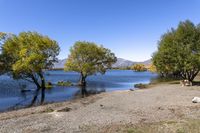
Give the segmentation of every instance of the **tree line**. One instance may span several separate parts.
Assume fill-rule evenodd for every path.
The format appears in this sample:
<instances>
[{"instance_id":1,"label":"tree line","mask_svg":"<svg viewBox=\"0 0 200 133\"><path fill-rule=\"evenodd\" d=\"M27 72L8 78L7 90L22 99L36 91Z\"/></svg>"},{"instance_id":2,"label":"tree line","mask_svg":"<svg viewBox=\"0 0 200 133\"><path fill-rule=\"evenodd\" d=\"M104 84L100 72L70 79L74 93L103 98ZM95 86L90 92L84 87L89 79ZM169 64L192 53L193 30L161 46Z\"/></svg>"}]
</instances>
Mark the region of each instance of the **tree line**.
<instances>
[{"instance_id":1,"label":"tree line","mask_svg":"<svg viewBox=\"0 0 200 133\"><path fill-rule=\"evenodd\" d=\"M154 73L156 73L156 68L152 63L148 64L144 65L146 64L137 63L135 64L131 65L133 66L121 67L114 67L111 69L122 70L132 70L136 72L141 72L148 71Z\"/></svg>"}]
</instances>

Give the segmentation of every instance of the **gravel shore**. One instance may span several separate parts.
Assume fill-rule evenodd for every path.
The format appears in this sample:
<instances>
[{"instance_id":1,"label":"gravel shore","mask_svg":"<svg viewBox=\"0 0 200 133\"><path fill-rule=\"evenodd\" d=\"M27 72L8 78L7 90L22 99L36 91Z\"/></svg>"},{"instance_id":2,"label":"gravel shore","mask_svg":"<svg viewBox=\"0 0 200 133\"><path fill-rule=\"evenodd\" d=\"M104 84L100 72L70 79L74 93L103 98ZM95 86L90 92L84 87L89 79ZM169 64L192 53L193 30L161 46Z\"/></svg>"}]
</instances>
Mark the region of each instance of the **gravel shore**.
<instances>
[{"instance_id":1,"label":"gravel shore","mask_svg":"<svg viewBox=\"0 0 200 133\"><path fill-rule=\"evenodd\" d=\"M197 104L192 103L192 98L196 96L200 97L200 87L196 86L188 87L182 87L176 84L160 84L162 85L157 85L148 89L137 90L133 91L119 91L99 94L95 95L82 99L59 103L50 104L37 107L28 108L10 112L0 113L0 133L30 133L35 132L56 133L54 132L63 133L76 133L89 132L93 133L98 132L114 132L113 128L118 125L135 124L156 122L168 120L179 120L187 118L191 118L200 119L200 104L196 103Z\"/></svg>"}]
</instances>

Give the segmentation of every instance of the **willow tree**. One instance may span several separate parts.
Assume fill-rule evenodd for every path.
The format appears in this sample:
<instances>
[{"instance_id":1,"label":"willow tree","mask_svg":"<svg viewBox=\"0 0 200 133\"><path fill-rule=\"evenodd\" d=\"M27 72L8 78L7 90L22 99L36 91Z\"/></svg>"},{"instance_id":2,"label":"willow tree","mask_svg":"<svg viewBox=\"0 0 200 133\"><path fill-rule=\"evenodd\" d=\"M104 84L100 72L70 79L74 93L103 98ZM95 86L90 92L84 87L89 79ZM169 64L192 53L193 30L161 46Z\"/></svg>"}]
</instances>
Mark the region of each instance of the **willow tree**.
<instances>
[{"instance_id":1,"label":"willow tree","mask_svg":"<svg viewBox=\"0 0 200 133\"><path fill-rule=\"evenodd\" d=\"M177 29L173 29L169 31L162 36L158 46L158 51L154 53L153 58L153 63L156 67L157 71L161 73L163 75L169 75L169 74L177 76L178 75L185 79L190 80L188 81L193 81L196 76L200 70L200 25L195 25L191 22L188 20L184 22L182 22L178 25Z\"/></svg>"},{"instance_id":2,"label":"willow tree","mask_svg":"<svg viewBox=\"0 0 200 133\"><path fill-rule=\"evenodd\" d=\"M116 58L114 53L113 53L108 49L104 48L103 46L99 46L94 43L88 42L82 41L84 42L79 41L74 44L74 45L70 50L70 54L65 64L65 70L68 71L74 71L80 73L80 80L79 85L84 86L86 85L86 79L87 77L96 73L100 73L103 74L105 73L108 68L109 70L116 61L118 59Z\"/></svg>"},{"instance_id":3,"label":"willow tree","mask_svg":"<svg viewBox=\"0 0 200 133\"><path fill-rule=\"evenodd\" d=\"M1 55L5 65L7 68L5 72L10 74L14 79L24 79L34 83L35 84L37 88L36 93L37 94L34 98L32 102L32 104L34 103L40 90L41 90L41 105L44 101L45 93L45 83L44 70L52 68L54 64L57 60L56 56L59 54L59 50L60 50L57 42L53 40L46 36L44 36L36 32L23 32L18 35L12 35L14 36L8 38L4 43L2 47L2 53Z\"/></svg>"}]
</instances>

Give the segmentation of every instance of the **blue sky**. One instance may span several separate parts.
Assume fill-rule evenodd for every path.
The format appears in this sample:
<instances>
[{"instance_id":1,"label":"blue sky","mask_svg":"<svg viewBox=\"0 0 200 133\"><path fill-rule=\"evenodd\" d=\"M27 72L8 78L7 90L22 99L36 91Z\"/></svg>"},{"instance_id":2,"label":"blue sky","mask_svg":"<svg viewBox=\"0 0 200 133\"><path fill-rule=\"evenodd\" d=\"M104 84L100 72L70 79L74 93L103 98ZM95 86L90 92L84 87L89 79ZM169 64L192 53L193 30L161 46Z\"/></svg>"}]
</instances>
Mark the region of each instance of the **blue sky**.
<instances>
[{"instance_id":1,"label":"blue sky","mask_svg":"<svg viewBox=\"0 0 200 133\"><path fill-rule=\"evenodd\" d=\"M62 49L58 58L66 58L69 53L69 48L73 45L75 41L82 40L96 42L97 44L101 44L110 49L119 57L136 61L142 61L150 58L152 54L157 48L157 42L162 34L172 27L176 27L179 22L189 19L196 24L200 23L200 0L0 0L0 10L1 14L0 21L0 31L13 33L17 34L23 31L36 31L48 36L57 41Z\"/></svg>"}]
</instances>

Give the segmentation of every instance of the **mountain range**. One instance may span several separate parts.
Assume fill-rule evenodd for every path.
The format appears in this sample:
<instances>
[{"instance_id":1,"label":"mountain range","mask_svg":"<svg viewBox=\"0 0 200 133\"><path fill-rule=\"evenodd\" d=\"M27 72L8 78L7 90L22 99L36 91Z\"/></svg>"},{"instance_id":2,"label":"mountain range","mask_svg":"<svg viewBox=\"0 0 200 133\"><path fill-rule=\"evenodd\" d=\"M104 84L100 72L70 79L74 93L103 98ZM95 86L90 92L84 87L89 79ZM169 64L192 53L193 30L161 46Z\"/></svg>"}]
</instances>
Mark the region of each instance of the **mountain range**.
<instances>
[{"instance_id":1,"label":"mountain range","mask_svg":"<svg viewBox=\"0 0 200 133\"><path fill-rule=\"evenodd\" d=\"M113 65L114 68L122 68L129 67L135 64L142 64L147 65L151 64L151 60L150 59L145 61L139 62L128 60L121 58L117 58L117 62L114 64Z\"/></svg>"},{"instance_id":2,"label":"mountain range","mask_svg":"<svg viewBox=\"0 0 200 133\"><path fill-rule=\"evenodd\" d=\"M114 68L122 68L129 67L135 64L142 64L147 65L151 64L151 59L144 61L140 62L132 61L121 58L117 58L117 62L114 64L113 65ZM54 68L64 68L64 65L66 61L66 59L61 59L59 60L58 61L58 62L54 64Z\"/></svg>"}]
</instances>

